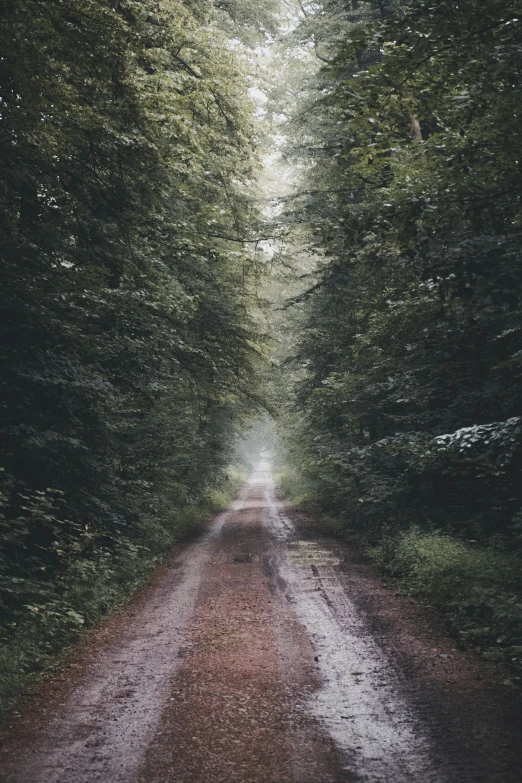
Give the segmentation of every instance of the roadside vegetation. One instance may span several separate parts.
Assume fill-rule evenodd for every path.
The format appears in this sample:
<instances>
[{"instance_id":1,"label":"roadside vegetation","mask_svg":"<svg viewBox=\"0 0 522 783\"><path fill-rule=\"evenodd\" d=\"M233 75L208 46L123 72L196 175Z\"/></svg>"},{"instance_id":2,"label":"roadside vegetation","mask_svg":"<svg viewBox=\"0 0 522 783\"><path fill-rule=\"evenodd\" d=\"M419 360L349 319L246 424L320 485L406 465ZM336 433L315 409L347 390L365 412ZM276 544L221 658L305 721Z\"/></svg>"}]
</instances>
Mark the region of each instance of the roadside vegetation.
<instances>
[{"instance_id":1,"label":"roadside vegetation","mask_svg":"<svg viewBox=\"0 0 522 783\"><path fill-rule=\"evenodd\" d=\"M288 75L273 94L273 103L286 113L284 155L303 171L293 196L283 201L277 223L286 240L280 254L301 276L301 288L286 298L286 333L276 353L281 372L274 391L278 421L288 467L284 487L329 521L341 534L361 539L379 565L409 589L441 609L462 641L522 669L522 551L521 206L522 135L520 122L522 54L522 19L512 0L441 2L399 0L332 2L302 4L298 22L281 48L281 62Z\"/></svg>"},{"instance_id":2,"label":"roadside vegetation","mask_svg":"<svg viewBox=\"0 0 522 783\"><path fill-rule=\"evenodd\" d=\"M443 612L462 642L522 670L522 311L521 307L522 25L515 0L372 0L278 1L124 0L109 6L99 0L7 0L0 11L1 264L0 413L0 711L8 708L27 677L40 670L80 632L123 601L170 547L230 498L238 483L229 469L238 434L261 409L275 419L285 464L284 489L342 535L361 541L384 571ZM266 362L268 335L261 299L272 301L272 353ZM249 441L259 443L264 423L251 429ZM240 452L248 463L247 441Z\"/></svg>"},{"instance_id":3,"label":"roadside vegetation","mask_svg":"<svg viewBox=\"0 0 522 783\"><path fill-rule=\"evenodd\" d=\"M298 510L312 516L322 527L356 547L370 557L386 578L391 580L400 590L419 599L425 605L436 609L446 621L448 628L463 648L471 648L492 663L501 663L505 672L510 670L504 680L506 685L519 685L522 674L522 565L519 551L511 549L508 542L473 541L434 527L426 519L401 531L394 526L383 527L377 536L369 536L366 530L356 530L341 517L333 513L327 503L318 503L310 491L310 483L286 464L280 464L277 479L282 494L293 502Z\"/></svg>"},{"instance_id":4,"label":"roadside vegetation","mask_svg":"<svg viewBox=\"0 0 522 783\"><path fill-rule=\"evenodd\" d=\"M251 196L258 163L254 108L248 96L249 47L264 39L272 14L270 2L258 11L244 2L220 10L210 2L167 0L129 2L8 0L0 10L1 64L1 288L3 319L1 328L0 607L0 711L7 708L27 674L40 669L83 628L92 625L127 596L173 542L194 528L233 492L227 472L238 427L260 400L256 378L262 337L255 318L251 240L258 220Z\"/></svg>"}]
</instances>

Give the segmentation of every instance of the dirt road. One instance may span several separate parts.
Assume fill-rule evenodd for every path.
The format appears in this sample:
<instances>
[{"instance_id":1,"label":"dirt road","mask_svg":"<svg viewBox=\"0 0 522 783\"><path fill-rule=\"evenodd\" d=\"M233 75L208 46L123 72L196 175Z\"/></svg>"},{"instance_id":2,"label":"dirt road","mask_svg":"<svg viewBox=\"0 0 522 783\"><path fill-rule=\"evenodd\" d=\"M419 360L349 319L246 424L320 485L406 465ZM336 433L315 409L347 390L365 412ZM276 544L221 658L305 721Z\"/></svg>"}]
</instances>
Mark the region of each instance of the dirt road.
<instances>
[{"instance_id":1,"label":"dirt road","mask_svg":"<svg viewBox=\"0 0 522 783\"><path fill-rule=\"evenodd\" d=\"M227 512L217 517L202 538L171 556L126 608L79 644L74 662L30 698L22 715L4 736L0 750L0 781L16 783L346 783L521 783L522 758L519 746L520 706L515 694L495 682L491 670L472 655L458 650L426 610L384 586L371 566L334 540L322 537L277 499L267 463L262 463Z\"/></svg>"}]
</instances>

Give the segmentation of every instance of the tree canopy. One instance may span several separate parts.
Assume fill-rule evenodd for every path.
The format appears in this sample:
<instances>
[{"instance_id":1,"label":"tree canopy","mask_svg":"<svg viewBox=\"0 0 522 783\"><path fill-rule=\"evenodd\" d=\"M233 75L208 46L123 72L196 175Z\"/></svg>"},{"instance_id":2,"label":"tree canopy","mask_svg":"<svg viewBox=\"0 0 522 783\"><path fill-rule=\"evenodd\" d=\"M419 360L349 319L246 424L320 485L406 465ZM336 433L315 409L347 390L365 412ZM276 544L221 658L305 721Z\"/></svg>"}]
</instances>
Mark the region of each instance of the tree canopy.
<instances>
[{"instance_id":1,"label":"tree canopy","mask_svg":"<svg viewBox=\"0 0 522 783\"><path fill-rule=\"evenodd\" d=\"M252 316L251 254L248 247L257 219L251 190L257 168L257 132L247 91L248 51L232 34L234 18L206 2L124 0L111 6L97 0L18 1L4 3L0 12L1 60L2 217L1 222L3 321L1 347L2 423L0 605L6 634L38 612L50 624L91 622L110 601L111 583L129 578L183 530L183 515L196 506L223 480L238 422L260 403L255 379L261 340ZM93 592L92 601L68 595L65 585L75 567ZM259 21L243 9L241 24L263 36Z\"/></svg>"},{"instance_id":2,"label":"tree canopy","mask_svg":"<svg viewBox=\"0 0 522 783\"><path fill-rule=\"evenodd\" d=\"M286 18L276 0L260 4L247 0L124 0L108 6L100 0L6 0L0 11L1 254L1 324L0 625L4 637L27 639L39 622L41 632L22 665L30 668L84 622L94 622L202 512L211 494L224 485L237 432L253 412L267 409L276 419L286 454L322 513L382 552L414 540L417 563L427 535L462 548L474 541L496 553L519 552L522 542L521 298L522 23L515 0L337 0L285 2ZM267 317L258 315L260 295L274 303L269 325L276 348L266 363ZM278 274L259 287L260 257ZM521 604L507 599L512 629Z\"/></svg>"},{"instance_id":3,"label":"tree canopy","mask_svg":"<svg viewBox=\"0 0 522 783\"><path fill-rule=\"evenodd\" d=\"M288 233L286 255L297 241L316 262L291 306L297 350L287 352L282 380L289 401L281 418L287 453L306 480L310 497L345 527L376 545L395 540L413 526L514 550L521 544L521 240L521 189L522 141L520 121L522 33L518 5L510 0L442 2L417 1L303 4L300 22L290 35L303 41L317 65L303 81L303 69L290 97L278 93L275 98L288 106L286 154L298 161L304 173L294 198L285 200L280 224Z\"/></svg>"}]
</instances>

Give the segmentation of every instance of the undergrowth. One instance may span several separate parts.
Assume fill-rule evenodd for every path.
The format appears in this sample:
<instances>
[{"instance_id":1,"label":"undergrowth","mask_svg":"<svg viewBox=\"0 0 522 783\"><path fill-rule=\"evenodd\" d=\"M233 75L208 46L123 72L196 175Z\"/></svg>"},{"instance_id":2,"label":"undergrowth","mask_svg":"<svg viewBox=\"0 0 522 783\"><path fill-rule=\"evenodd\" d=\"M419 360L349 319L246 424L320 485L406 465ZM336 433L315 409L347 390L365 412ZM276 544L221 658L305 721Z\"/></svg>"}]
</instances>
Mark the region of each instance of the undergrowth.
<instances>
[{"instance_id":1,"label":"undergrowth","mask_svg":"<svg viewBox=\"0 0 522 783\"><path fill-rule=\"evenodd\" d=\"M91 549L86 555L71 560L56 580L50 583L25 582L11 587L25 592L27 602L16 621L0 628L0 721L9 714L27 683L40 677L59 660L60 656L79 636L86 629L91 628L129 599L132 594L151 574L156 566L174 544L200 531L208 517L227 508L244 478L233 472L224 487L212 490L199 502L172 513L170 518L161 523L149 520L144 528L143 544L122 539L116 550L110 551L103 547Z\"/></svg>"},{"instance_id":2,"label":"undergrowth","mask_svg":"<svg viewBox=\"0 0 522 783\"><path fill-rule=\"evenodd\" d=\"M501 550L499 543L470 542L444 532L413 526L405 530L384 527L376 542L374 530L371 537L359 528L355 530L342 519L319 506L302 478L296 472L284 472L277 478L281 490L299 509L315 516L323 526L339 537L360 543L380 570L404 591L423 600L439 612L462 647L472 648L487 660L507 665L512 672L511 682L522 681L522 562L519 556Z\"/></svg>"},{"instance_id":3,"label":"undergrowth","mask_svg":"<svg viewBox=\"0 0 522 783\"><path fill-rule=\"evenodd\" d=\"M379 544L368 549L369 554L379 567L411 594L426 599L443 614L451 630L465 647L473 647L484 657L495 662L503 661L511 666L517 676L522 676L522 563L519 557L460 540L440 532L424 532L416 527L405 532L385 535Z\"/></svg>"}]
</instances>

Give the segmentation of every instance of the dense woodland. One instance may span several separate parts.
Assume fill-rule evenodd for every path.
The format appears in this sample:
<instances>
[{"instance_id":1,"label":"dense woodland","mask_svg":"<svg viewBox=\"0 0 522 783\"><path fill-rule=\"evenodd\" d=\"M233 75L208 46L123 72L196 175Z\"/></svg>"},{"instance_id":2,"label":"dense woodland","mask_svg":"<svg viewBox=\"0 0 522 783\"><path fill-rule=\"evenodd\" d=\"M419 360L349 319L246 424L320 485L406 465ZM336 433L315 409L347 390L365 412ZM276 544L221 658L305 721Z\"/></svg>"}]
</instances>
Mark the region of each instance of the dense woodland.
<instances>
[{"instance_id":1,"label":"dense woodland","mask_svg":"<svg viewBox=\"0 0 522 783\"><path fill-rule=\"evenodd\" d=\"M42 667L83 626L92 624L123 598L174 540L196 525L231 488L230 465L237 435L248 420L264 409L273 417L283 453L282 487L342 534L362 540L382 568L444 610L463 642L516 664L522 657L522 524L521 313L522 25L514 0L379 0L312 3L188 0L123 0L109 7L100 0L7 0L0 12L2 262L0 568L0 697L4 708L27 673ZM283 197L266 196L259 178L262 157L274 142L281 167L294 172ZM248 95L253 85L268 96L262 112ZM262 239L273 238L274 257L262 252Z\"/></svg>"},{"instance_id":2,"label":"dense woodland","mask_svg":"<svg viewBox=\"0 0 522 783\"><path fill-rule=\"evenodd\" d=\"M289 73L286 101L291 110L286 153L306 170L293 197L286 199L280 225L317 263L303 278L308 286L293 297L295 348L279 356L288 403L283 428L288 457L301 477L295 490L327 515L336 529L363 540L383 567L445 610L462 640L486 649L489 656L521 661L522 619L520 552L522 541L521 299L522 47L520 8L509 0L333 2L302 6L301 22L292 34L320 60L313 78L304 83L299 59L292 48L282 55Z\"/></svg>"},{"instance_id":3,"label":"dense woodland","mask_svg":"<svg viewBox=\"0 0 522 783\"><path fill-rule=\"evenodd\" d=\"M92 623L124 595L174 539L210 511L217 490L226 489L226 473L236 429L244 416L260 403L256 377L260 340L251 305L253 260L246 243L257 221L252 194L258 141L248 92L249 50L269 23L268 3L257 18L247 5L220 10L210 3L170 0L117 2L113 8L100 0L18 0L3 4L0 14L1 46L2 242L1 435L2 439L0 593L5 701L21 670L37 668L81 626Z\"/></svg>"}]
</instances>

